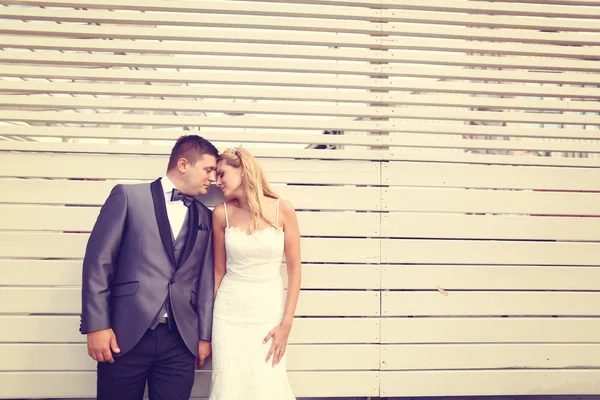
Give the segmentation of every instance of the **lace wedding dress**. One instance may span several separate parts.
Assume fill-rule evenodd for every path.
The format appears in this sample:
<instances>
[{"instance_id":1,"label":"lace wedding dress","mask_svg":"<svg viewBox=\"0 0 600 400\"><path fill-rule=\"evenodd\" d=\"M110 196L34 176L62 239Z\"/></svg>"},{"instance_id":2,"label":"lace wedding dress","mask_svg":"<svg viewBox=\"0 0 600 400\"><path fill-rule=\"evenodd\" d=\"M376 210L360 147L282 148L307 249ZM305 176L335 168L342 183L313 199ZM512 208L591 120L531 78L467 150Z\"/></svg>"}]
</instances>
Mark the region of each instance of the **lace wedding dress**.
<instances>
[{"instance_id":1,"label":"lace wedding dress","mask_svg":"<svg viewBox=\"0 0 600 400\"><path fill-rule=\"evenodd\" d=\"M225 243L227 260L226 273L217 292L214 309L212 344L213 369L210 396L210 400L295 400L287 379L286 362L286 354L277 366L272 367L272 357L267 363L265 360L272 341L263 344L263 340L270 330L280 323L283 315L285 303L285 294L281 277L279 273L284 249L284 235L282 229L271 227L248 234L239 228L230 226L227 215L227 208L225 203L225 210L227 226L225 230ZM279 201L276 208L279 215Z\"/></svg>"}]
</instances>

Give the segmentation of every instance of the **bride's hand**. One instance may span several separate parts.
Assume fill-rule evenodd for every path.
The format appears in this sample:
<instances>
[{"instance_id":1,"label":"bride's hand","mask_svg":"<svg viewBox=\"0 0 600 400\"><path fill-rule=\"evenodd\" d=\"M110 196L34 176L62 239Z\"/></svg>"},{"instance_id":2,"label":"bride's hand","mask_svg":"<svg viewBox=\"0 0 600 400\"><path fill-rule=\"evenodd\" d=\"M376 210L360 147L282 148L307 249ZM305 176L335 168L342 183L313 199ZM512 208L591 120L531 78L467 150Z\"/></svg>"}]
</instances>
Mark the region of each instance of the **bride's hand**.
<instances>
[{"instance_id":1,"label":"bride's hand","mask_svg":"<svg viewBox=\"0 0 600 400\"><path fill-rule=\"evenodd\" d=\"M272 367L276 366L281 360L286 350L288 339L289 334L291 329L291 324L289 327L287 324L281 323L271 330L264 339L263 343L267 343L272 337L272 343L266 358L266 363L273 355Z\"/></svg>"}]
</instances>

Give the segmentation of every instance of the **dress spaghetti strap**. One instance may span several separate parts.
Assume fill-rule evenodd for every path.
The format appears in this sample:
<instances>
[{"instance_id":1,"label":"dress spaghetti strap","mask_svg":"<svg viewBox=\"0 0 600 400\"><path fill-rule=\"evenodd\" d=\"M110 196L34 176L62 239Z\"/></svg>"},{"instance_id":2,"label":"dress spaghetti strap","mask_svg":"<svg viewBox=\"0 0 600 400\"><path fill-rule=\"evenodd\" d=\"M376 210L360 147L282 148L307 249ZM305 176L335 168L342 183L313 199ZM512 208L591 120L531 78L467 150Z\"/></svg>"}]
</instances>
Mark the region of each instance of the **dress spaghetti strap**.
<instances>
[{"instance_id":1,"label":"dress spaghetti strap","mask_svg":"<svg viewBox=\"0 0 600 400\"><path fill-rule=\"evenodd\" d=\"M229 224L227 210L227 202L222 203L224 204L225 215L226 219L226 226L229 227Z\"/></svg>"}]
</instances>

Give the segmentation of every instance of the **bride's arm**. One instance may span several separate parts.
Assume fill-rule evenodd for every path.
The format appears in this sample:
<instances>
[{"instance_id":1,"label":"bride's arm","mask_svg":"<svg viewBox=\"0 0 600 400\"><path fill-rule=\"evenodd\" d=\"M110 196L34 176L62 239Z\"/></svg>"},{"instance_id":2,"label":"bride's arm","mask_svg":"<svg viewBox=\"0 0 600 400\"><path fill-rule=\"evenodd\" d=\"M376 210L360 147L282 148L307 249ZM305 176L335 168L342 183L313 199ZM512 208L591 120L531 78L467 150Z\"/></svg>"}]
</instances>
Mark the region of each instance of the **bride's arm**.
<instances>
[{"instance_id":1,"label":"bride's arm","mask_svg":"<svg viewBox=\"0 0 600 400\"><path fill-rule=\"evenodd\" d=\"M214 293L215 299L219 287L226 272L226 267L225 234L225 228L226 224L224 206L221 204L215 207L212 217L213 239L214 267L215 282Z\"/></svg>"},{"instance_id":2,"label":"bride's arm","mask_svg":"<svg viewBox=\"0 0 600 400\"><path fill-rule=\"evenodd\" d=\"M288 280L286 301L282 325L291 328L299 296L301 284L301 263L300 240L300 235L298 223L294 207L287 201L281 200L280 206L283 226L284 230L285 256L287 270Z\"/></svg>"}]
</instances>

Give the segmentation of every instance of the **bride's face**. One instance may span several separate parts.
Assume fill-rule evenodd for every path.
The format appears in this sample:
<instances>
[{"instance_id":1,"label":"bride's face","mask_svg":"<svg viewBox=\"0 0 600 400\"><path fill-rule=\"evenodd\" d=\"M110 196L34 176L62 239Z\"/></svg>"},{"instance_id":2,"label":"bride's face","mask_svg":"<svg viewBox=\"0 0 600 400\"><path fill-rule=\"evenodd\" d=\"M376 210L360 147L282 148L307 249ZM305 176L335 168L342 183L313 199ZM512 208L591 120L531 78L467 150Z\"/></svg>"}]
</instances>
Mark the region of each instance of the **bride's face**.
<instances>
[{"instance_id":1,"label":"bride's face","mask_svg":"<svg viewBox=\"0 0 600 400\"><path fill-rule=\"evenodd\" d=\"M216 184L222 191L225 198L230 199L238 197L243 194L241 168L235 168L229 165L224 161L220 161L217 165Z\"/></svg>"}]
</instances>

